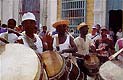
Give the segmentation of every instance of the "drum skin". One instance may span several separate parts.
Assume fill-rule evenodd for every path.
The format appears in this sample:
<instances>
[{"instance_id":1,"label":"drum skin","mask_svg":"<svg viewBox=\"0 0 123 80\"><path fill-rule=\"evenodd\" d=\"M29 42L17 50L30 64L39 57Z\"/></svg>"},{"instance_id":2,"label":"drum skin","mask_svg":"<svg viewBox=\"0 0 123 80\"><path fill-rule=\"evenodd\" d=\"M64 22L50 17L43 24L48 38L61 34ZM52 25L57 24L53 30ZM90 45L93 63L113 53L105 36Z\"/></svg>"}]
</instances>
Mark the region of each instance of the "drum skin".
<instances>
[{"instance_id":1,"label":"drum skin","mask_svg":"<svg viewBox=\"0 0 123 80\"><path fill-rule=\"evenodd\" d=\"M2 80L37 80L39 79L37 75L37 79L34 78L36 77L38 70L39 66L38 62L38 58L34 51L33 50L29 48L24 46L25 45L19 44L7 44L3 46L0 46L0 75L1 73L0 78Z\"/></svg>"},{"instance_id":2,"label":"drum skin","mask_svg":"<svg viewBox=\"0 0 123 80\"><path fill-rule=\"evenodd\" d=\"M60 72L63 68L64 64L64 60L63 59L59 54L58 52L52 51L46 51L41 54L42 60L42 61L45 65L47 74L49 78L53 77L59 73L60 73Z\"/></svg>"},{"instance_id":3,"label":"drum skin","mask_svg":"<svg viewBox=\"0 0 123 80\"><path fill-rule=\"evenodd\" d=\"M106 62L102 65L101 66L99 70L99 73L101 77L105 80L123 80L123 62L115 61L108 61Z\"/></svg>"}]
</instances>

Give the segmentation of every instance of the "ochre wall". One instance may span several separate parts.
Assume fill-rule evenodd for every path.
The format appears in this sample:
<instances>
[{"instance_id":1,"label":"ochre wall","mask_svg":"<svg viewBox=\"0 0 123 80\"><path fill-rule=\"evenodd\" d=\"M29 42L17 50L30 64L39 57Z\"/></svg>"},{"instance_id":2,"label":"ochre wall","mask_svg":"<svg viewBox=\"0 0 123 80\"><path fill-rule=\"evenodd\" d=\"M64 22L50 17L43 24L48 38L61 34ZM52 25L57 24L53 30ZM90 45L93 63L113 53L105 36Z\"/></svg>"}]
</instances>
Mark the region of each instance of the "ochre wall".
<instances>
[{"instance_id":1,"label":"ochre wall","mask_svg":"<svg viewBox=\"0 0 123 80\"><path fill-rule=\"evenodd\" d=\"M91 27L93 26L94 18L94 0L87 0L87 4L86 9L87 7L86 12L86 22L89 26L89 32L91 32ZM62 8L61 4L61 0L57 0L58 2L57 3L58 7L57 8L57 18L58 20L61 19L61 6Z\"/></svg>"},{"instance_id":2,"label":"ochre wall","mask_svg":"<svg viewBox=\"0 0 123 80\"><path fill-rule=\"evenodd\" d=\"M94 0L87 0L87 7L86 18L86 22L89 26L89 33L91 30L92 25L93 27L94 17Z\"/></svg>"}]
</instances>

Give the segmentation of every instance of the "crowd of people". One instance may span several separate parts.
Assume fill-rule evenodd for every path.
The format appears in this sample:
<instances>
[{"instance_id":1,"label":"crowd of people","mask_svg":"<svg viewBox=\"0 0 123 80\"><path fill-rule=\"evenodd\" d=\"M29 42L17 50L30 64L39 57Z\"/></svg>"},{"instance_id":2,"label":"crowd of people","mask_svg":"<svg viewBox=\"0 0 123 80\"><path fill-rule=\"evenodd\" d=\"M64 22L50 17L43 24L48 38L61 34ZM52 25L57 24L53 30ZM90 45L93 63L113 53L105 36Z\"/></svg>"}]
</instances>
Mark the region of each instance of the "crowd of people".
<instances>
[{"instance_id":1,"label":"crowd of people","mask_svg":"<svg viewBox=\"0 0 123 80\"><path fill-rule=\"evenodd\" d=\"M10 43L17 43L22 44L33 49L35 52L36 53L40 56L41 53L48 50L57 51L66 59L68 59L69 58L73 64L80 68L80 69L85 75L84 79L87 80L88 78L87 68L84 65L85 58L89 58L87 57L92 54L96 55L99 59L100 61L100 65L101 65L107 61L108 61L110 56L114 54L116 52L123 48L123 33L121 29L116 33L117 39L116 44L113 39L114 35L114 33L111 28L108 30L106 26L101 26L98 24L92 26L92 32L90 33L88 33L89 25L84 22L80 23L77 27L77 30L80 32L78 37L74 38L70 33L69 30L68 32L70 22L67 20L63 20L57 21L52 25L56 30L51 35L51 32L47 30L47 26L42 26L42 31L38 32L37 33L38 29L36 25L36 19L33 13L27 12L29 13L25 13L22 17L22 23L17 28L16 25L16 21L13 19L9 19L7 25L3 24L0 28L0 45L4 45ZM116 58L123 61L123 54L121 54L117 57Z\"/></svg>"}]
</instances>

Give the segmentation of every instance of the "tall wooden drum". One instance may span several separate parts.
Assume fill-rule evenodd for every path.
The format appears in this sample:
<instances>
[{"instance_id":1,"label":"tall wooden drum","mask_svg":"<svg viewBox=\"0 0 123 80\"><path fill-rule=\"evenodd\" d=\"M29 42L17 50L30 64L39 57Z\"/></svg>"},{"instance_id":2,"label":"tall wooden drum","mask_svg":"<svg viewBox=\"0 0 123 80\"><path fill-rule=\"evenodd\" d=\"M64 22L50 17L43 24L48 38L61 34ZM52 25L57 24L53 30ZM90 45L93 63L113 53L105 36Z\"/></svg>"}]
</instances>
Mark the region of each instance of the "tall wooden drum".
<instances>
[{"instance_id":1,"label":"tall wooden drum","mask_svg":"<svg viewBox=\"0 0 123 80\"><path fill-rule=\"evenodd\" d=\"M48 77L51 79L61 76L61 75L64 71L65 66L65 62L64 58L60 55L59 54L58 52L52 51L46 51L41 54L42 58L42 61L45 65Z\"/></svg>"}]
</instances>

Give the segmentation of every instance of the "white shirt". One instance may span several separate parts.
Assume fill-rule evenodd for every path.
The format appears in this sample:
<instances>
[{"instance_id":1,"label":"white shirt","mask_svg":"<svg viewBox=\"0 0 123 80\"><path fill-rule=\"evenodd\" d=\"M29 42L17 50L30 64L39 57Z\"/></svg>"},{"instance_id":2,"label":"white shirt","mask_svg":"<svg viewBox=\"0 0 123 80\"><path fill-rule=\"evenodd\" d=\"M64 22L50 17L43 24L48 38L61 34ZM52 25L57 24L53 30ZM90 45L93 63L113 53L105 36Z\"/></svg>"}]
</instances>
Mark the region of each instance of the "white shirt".
<instances>
[{"instance_id":1,"label":"white shirt","mask_svg":"<svg viewBox=\"0 0 123 80\"><path fill-rule=\"evenodd\" d=\"M43 45L41 40L37 34L34 34L35 38L36 38L36 42L34 42L35 46L36 44L37 50L34 52L39 53L41 54L43 51ZM25 36L21 36L18 38L23 40L23 44L28 47L29 47L29 46L25 38Z\"/></svg>"},{"instance_id":2,"label":"white shirt","mask_svg":"<svg viewBox=\"0 0 123 80\"><path fill-rule=\"evenodd\" d=\"M97 34L93 35L90 33L89 33L85 36L89 38L89 41L90 39L92 43L95 44L95 41L101 37Z\"/></svg>"},{"instance_id":3,"label":"white shirt","mask_svg":"<svg viewBox=\"0 0 123 80\"><path fill-rule=\"evenodd\" d=\"M18 36L16 34L12 33L4 32L6 33L2 33L1 32L0 37L5 38L8 42L13 43L18 39Z\"/></svg>"},{"instance_id":4,"label":"white shirt","mask_svg":"<svg viewBox=\"0 0 123 80\"><path fill-rule=\"evenodd\" d=\"M91 46L93 44L89 38L87 37L86 36L86 40L85 40L79 36L75 38L74 41L78 49L78 53L82 55L86 55L89 54L89 46Z\"/></svg>"},{"instance_id":5,"label":"white shirt","mask_svg":"<svg viewBox=\"0 0 123 80\"><path fill-rule=\"evenodd\" d=\"M58 47L59 45L59 51L61 51L65 49L69 49L70 47L70 36L68 34L66 40L63 44L59 44ZM57 47L56 43L56 39L57 35L56 37L55 35L53 43L53 48L56 49L56 45ZM70 56L70 53L69 53L60 54L63 56L66 57Z\"/></svg>"}]
</instances>

